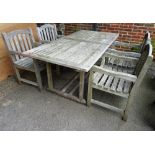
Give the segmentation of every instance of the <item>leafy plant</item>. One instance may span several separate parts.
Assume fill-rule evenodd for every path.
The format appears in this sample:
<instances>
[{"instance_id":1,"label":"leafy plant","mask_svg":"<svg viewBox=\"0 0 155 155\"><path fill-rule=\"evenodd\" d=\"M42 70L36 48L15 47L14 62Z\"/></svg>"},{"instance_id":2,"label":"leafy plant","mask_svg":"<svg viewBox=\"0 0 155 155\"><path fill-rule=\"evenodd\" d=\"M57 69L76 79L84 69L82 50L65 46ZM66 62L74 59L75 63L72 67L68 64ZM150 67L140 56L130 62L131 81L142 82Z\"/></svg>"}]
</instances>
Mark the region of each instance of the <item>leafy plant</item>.
<instances>
[{"instance_id":1,"label":"leafy plant","mask_svg":"<svg viewBox=\"0 0 155 155\"><path fill-rule=\"evenodd\" d=\"M137 54L140 50L140 47L139 46L135 46L131 48L132 53L133 52L137 52Z\"/></svg>"},{"instance_id":2,"label":"leafy plant","mask_svg":"<svg viewBox=\"0 0 155 155\"><path fill-rule=\"evenodd\" d=\"M155 40L151 40L153 41L151 42L153 47L153 53L155 53Z\"/></svg>"}]
</instances>

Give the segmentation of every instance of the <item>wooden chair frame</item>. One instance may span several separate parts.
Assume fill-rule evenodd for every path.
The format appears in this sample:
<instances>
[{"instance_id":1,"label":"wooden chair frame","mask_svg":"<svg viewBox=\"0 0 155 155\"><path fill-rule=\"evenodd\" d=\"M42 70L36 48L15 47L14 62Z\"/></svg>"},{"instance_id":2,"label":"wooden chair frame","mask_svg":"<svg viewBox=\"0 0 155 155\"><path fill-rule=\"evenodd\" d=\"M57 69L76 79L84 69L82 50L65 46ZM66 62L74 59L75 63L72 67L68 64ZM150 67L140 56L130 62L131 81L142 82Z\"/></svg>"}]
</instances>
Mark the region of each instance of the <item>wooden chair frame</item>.
<instances>
[{"instance_id":1,"label":"wooden chair frame","mask_svg":"<svg viewBox=\"0 0 155 155\"><path fill-rule=\"evenodd\" d=\"M146 31L146 32L143 39L142 43L140 44L127 43L125 42L115 41L112 46L114 48L116 46L120 46L130 48L136 47L140 48L139 53L139 54L138 56L138 52L136 56L140 57L141 52L142 52L145 45L145 43L146 45L149 40L149 43L151 39L149 31ZM122 52L123 51L115 50L118 52ZM131 53L135 53L137 52L133 52ZM130 53L129 51L128 53ZM135 56L134 54L133 56Z\"/></svg>"},{"instance_id":2,"label":"wooden chair frame","mask_svg":"<svg viewBox=\"0 0 155 155\"><path fill-rule=\"evenodd\" d=\"M64 36L62 35L58 35L57 33L57 29L55 24L45 24L40 27L37 27L37 30L40 44L41 43L50 43L50 42L58 39ZM57 75L60 75L60 66L56 65L56 71Z\"/></svg>"},{"instance_id":3,"label":"wooden chair frame","mask_svg":"<svg viewBox=\"0 0 155 155\"><path fill-rule=\"evenodd\" d=\"M103 107L107 108L114 111L119 112L123 115L123 120L127 121L127 117L128 109L129 105L133 102L133 98L135 94L135 92L138 88L144 77L148 69L151 64L153 59L152 52L152 46L151 44L147 44L143 50L145 50L144 51L138 60L138 58L129 57L125 56L121 56L117 53L112 54L110 53L105 53L102 59L103 59L103 61L100 66L98 66L94 65L90 71L88 88L87 101L87 105L89 106L92 104L90 103L96 104ZM98 74L97 75L101 74L103 75L102 77L103 79L104 74L112 77L122 79L132 83L132 84L128 93L124 93L110 90L111 89L106 89L97 83L94 78L94 74ZM92 95L93 89L97 89L103 91L119 96L123 97L128 99L128 100L125 106L125 109L121 109L99 101L94 99L92 99ZM133 62L133 61L137 63L135 69L134 67L134 71L131 73L126 72L122 72L118 70L117 71L106 67L106 57L118 59L123 61L125 60L129 60Z\"/></svg>"},{"instance_id":4,"label":"wooden chair frame","mask_svg":"<svg viewBox=\"0 0 155 155\"><path fill-rule=\"evenodd\" d=\"M50 42L60 38L64 36L62 35L58 35L56 25L54 24L45 24L40 27L37 27L37 31L39 39L40 42L43 43L50 43Z\"/></svg>"},{"instance_id":5,"label":"wooden chair frame","mask_svg":"<svg viewBox=\"0 0 155 155\"><path fill-rule=\"evenodd\" d=\"M17 79L19 83L23 82L36 86L38 86L41 91L42 88L42 84L40 72L45 68L43 65L44 64L39 64L38 61L27 57L23 57L22 52L24 52L40 45L41 45L40 43L36 42L35 41L31 28L27 29L24 29L12 31L7 33L5 32L2 33L3 38L6 46L9 52L11 59L13 63ZM36 82L31 81L27 79L22 78L20 74L20 70L26 70L35 73L36 77Z\"/></svg>"}]
</instances>

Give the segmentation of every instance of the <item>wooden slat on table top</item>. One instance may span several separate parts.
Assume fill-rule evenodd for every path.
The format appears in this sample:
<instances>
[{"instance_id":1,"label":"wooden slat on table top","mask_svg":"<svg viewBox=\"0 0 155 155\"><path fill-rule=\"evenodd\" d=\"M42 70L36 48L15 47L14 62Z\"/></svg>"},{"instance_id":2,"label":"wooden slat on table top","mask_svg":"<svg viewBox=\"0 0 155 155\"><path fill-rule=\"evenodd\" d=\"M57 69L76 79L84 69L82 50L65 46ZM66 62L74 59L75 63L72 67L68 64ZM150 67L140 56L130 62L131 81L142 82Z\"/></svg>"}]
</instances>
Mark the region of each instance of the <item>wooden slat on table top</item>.
<instances>
[{"instance_id":1,"label":"wooden slat on table top","mask_svg":"<svg viewBox=\"0 0 155 155\"><path fill-rule=\"evenodd\" d=\"M115 33L104 32L94 31L82 30L71 34L67 36L65 36L65 38L72 39L76 40L85 41L96 43L100 43L111 44L111 41L116 40L119 34Z\"/></svg>"},{"instance_id":2,"label":"wooden slat on table top","mask_svg":"<svg viewBox=\"0 0 155 155\"><path fill-rule=\"evenodd\" d=\"M95 43L89 40L92 40L88 37L89 41L84 41L83 39L79 40L78 36L81 36L81 31L77 32L76 31L77 39L72 39L65 37L62 38L52 42L48 44L45 44L36 48L30 50L26 52L24 52L25 55L36 59L41 60L55 64L64 66L83 71L89 71L90 69L104 53L109 47L113 41L115 41L118 35L116 33L115 36L110 38L110 34L109 39L110 44L104 43L95 42ZM99 34L100 32L97 33L93 31L82 31L82 34L85 33L90 36L88 32L98 34L95 36L99 38ZM102 37L100 35L100 39L104 38L103 34Z\"/></svg>"}]
</instances>

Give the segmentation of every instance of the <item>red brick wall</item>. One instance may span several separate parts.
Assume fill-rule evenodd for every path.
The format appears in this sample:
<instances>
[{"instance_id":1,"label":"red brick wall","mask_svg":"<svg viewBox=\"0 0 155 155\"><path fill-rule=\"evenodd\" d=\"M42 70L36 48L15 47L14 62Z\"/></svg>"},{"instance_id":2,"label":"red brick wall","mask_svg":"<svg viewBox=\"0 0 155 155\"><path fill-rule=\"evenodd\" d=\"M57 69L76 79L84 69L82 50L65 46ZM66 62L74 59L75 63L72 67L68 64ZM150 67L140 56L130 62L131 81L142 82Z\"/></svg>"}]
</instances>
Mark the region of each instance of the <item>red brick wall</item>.
<instances>
[{"instance_id":1,"label":"red brick wall","mask_svg":"<svg viewBox=\"0 0 155 155\"><path fill-rule=\"evenodd\" d=\"M142 41L144 34L147 30L151 33L152 40L153 39L155 39L155 24L149 23L150 24L140 23L106 23L107 24L98 23L97 26L97 31L98 31L110 32L119 33L119 37L118 40L121 41L127 42L138 43ZM66 35L74 32L81 29L88 30L92 30L92 24L83 24L78 23L80 24L65 24L65 33Z\"/></svg>"},{"instance_id":2,"label":"red brick wall","mask_svg":"<svg viewBox=\"0 0 155 155\"><path fill-rule=\"evenodd\" d=\"M65 24L65 35L67 35L79 30L92 30L92 24L89 24L82 23L78 24Z\"/></svg>"}]
</instances>

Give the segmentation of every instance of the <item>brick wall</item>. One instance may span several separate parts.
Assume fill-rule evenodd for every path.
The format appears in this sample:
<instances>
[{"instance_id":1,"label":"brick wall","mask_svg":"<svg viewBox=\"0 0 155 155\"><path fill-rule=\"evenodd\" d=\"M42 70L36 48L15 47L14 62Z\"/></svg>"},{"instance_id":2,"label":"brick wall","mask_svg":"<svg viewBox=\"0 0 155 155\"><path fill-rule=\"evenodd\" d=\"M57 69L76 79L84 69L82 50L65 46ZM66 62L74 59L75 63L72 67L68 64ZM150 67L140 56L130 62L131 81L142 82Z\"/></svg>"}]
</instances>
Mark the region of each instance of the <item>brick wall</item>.
<instances>
[{"instance_id":1,"label":"brick wall","mask_svg":"<svg viewBox=\"0 0 155 155\"><path fill-rule=\"evenodd\" d=\"M92 30L92 24L89 24L82 23L78 24L65 24L65 35L67 35L79 30Z\"/></svg>"},{"instance_id":2,"label":"brick wall","mask_svg":"<svg viewBox=\"0 0 155 155\"><path fill-rule=\"evenodd\" d=\"M140 23L105 23L107 24L98 23L97 26L97 31L111 32L118 33L119 33L119 37L118 40L121 41L134 43L138 43L142 41L144 34L147 30L151 33L151 38L155 40L155 24L151 23L147 24L143 23L138 24ZM78 23L80 24L65 24L65 34L67 35L81 29L88 30L92 30L93 27L92 24L83 24Z\"/></svg>"}]
</instances>

